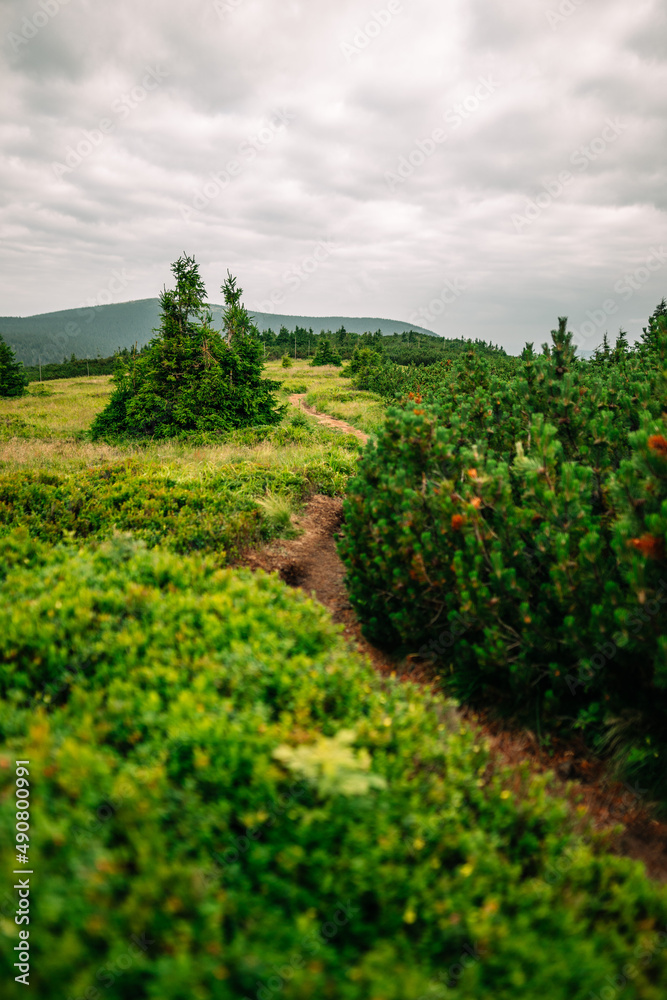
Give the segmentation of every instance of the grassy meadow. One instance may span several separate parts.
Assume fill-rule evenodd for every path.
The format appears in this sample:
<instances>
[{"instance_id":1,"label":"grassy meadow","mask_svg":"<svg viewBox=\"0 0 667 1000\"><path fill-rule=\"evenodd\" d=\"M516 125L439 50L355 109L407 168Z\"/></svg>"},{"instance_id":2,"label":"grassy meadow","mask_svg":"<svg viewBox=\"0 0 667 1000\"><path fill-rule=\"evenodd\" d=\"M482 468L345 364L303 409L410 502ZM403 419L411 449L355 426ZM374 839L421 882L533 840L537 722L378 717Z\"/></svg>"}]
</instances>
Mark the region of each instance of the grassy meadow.
<instances>
[{"instance_id":1,"label":"grassy meadow","mask_svg":"<svg viewBox=\"0 0 667 1000\"><path fill-rule=\"evenodd\" d=\"M321 412L345 421L368 434L375 433L382 424L386 405L379 394L354 388L350 378L341 375L341 369L333 366L326 366L311 368L307 361L293 360L291 369L283 369L279 362L269 362L266 367L269 377L283 380L283 388L289 393L306 393L305 403Z\"/></svg>"},{"instance_id":2,"label":"grassy meadow","mask_svg":"<svg viewBox=\"0 0 667 1000\"><path fill-rule=\"evenodd\" d=\"M111 394L110 377L57 380L0 403L0 866L8 873L28 856L36 874L30 913L31 987L43 1000L309 1000L437 1000L452 993L464 1000L588 1000L616 981L619 1000L658 1000L667 991L667 897L636 861L609 854L607 837L594 831L584 809L553 793L549 776L500 765L479 733L440 693L379 674L350 647L324 607L270 575L227 566L245 549L292 531L291 518L314 492L345 496L363 450L353 435L325 429L311 416L286 404L290 394L303 393L310 404L369 433L379 427L384 409L379 396L353 389L338 369L272 362L266 373L281 382L282 422L229 432L109 445L91 440L88 428ZM0 897L0 968L8 1000L25 995L13 969L18 938L10 889ZM29 797L29 834L16 849L15 759L30 760L18 794Z\"/></svg>"},{"instance_id":3,"label":"grassy meadow","mask_svg":"<svg viewBox=\"0 0 667 1000\"><path fill-rule=\"evenodd\" d=\"M195 445L173 441L142 444L130 443L121 447L89 442L86 434L94 418L104 407L112 392L111 376L57 380L31 384L25 397L0 398L0 472L42 468L67 472L103 462L141 456L190 470L211 463L250 461L271 465L291 465L305 459L323 458L330 454L332 440L345 451L357 451L356 443L321 429L315 420L307 418L298 425L310 427L309 443L305 446L297 444L271 445L270 432L265 440L247 445L241 444L243 436L231 434L225 444ZM279 361L266 362L266 376L283 383L278 399L286 404L290 394L306 392L306 403L371 434L381 425L385 406L379 395L354 389L349 378L341 377L339 367L312 368L307 361L296 360L290 369L284 369ZM288 425L294 415L288 410L282 424Z\"/></svg>"},{"instance_id":4,"label":"grassy meadow","mask_svg":"<svg viewBox=\"0 0 667 1000\"><path fill-rule=\"evenodd\" d=\"M207 550L236 555L240 549L289 530L290 518L314 492L341 496L356 464L360 444L351 436L322 428L314 418L294 410L287 401L290 393L334 394L340 382L349 385L336 368L318 369L300 361L287 371L278 362L267 364L267 375L285 383L278 397L287 409L279 426L241 430L217 437L202 435L179 440L129 442L119 445L91 441L87 432L94 417L104 407L112 391L111 376L68 379L32 384L24 397L0 400L0 525L6 530L22 524L49 542L63 539L69 531L77 537L106 536L115 529L136 531L146 542L176 547L180 551ZM375 403L360 404L341 402L340 413L356 426L369 427ZM347 391L351 397L363 394Z\"/></svg>"}]
</instances>

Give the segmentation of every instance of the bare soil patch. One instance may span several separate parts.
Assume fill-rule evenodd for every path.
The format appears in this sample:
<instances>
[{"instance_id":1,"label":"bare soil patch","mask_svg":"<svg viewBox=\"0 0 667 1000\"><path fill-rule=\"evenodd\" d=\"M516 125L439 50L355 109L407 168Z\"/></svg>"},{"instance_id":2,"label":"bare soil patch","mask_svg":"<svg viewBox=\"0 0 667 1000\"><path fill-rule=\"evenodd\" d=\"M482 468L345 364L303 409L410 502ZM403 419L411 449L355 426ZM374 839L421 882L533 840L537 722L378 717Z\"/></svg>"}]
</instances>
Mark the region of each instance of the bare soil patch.
<instances>
[{"instance_id":1,"label":"bare soil patch","mask_svg":"<svg viewBox=\"0 0 667 1000\"><path fill-rule=\"evenodd\" d=\"M343 625L345 635L359 651L369 656L376 668L383 672L391 672L395 667L390 657L374 647L362 636L360 627L348 599L344 584L344 567L336 551L335 538L342 521L342 500L317 494L312 497L303 515L295 520L295 526L303 533L295 539L277 540L263 548L246 554L240 562L254 569L260 568L270 572L275 571L288 585L301 588L325 606L335 622Z\"/></svg>"},{"instance_id":2,"label":"bare soil patch","mask_svg":"<svg viewBox=\"0 0 667 1000\"><path fill-rule=\"evenodd\" d=\"M289 396L289 402L296 407L313 416L321 423L325 426L336 429L342 432L354 435L364 444L368 441L368 435L344 421L319 412L314 407L306 405L305 400L306 394L294 394Z\"/></svg>"}]
</instances>

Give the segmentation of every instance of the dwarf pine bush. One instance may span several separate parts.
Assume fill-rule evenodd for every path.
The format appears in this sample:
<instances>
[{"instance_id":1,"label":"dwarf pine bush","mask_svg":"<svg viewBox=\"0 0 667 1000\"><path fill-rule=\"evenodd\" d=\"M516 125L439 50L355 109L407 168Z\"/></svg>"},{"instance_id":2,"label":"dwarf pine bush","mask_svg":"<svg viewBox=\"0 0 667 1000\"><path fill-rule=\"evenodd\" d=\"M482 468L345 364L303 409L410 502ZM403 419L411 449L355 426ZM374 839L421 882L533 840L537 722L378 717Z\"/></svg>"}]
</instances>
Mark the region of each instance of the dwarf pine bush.
<instances>
[{"instance_id":1,"label":"dwarf pine bush","mask_svg":"<svg viewBox=\"0 0 667 1000\"><path fill-rule=\"evenodd\" d=\"M513 379L495 377L482 357L473 355L425 398L414 396L403 407L390 409L383 430L365 452L347 498L342 546L351 599L372 640L433 657L459 696L505 704L537 725L593 725L595 733L627 716L633 718L647 752L632 757L635 765L647 768L665 793L667 712L667 564L664 553L667 528L667 398L663 359L667 338L667 319L652 323L652 343L632 353L619 352L614 363L593 365L577 361L563 318L539 357L528 344Z\"/></svg>"},{"instance_id":2,"label":"dwarf pine bush","mask_svg":"<svg viewBox=\"0 0 667 1000\"><path fill-rule=\"evenodd\" d=\"M311 366L317 366L332 365L340 367L342 364L342 359L340 353L333 347L328 339L319 339L316 350L311 362Z\"/></svg>"},{"instance_id":3,"label":"dwarf pine bush","mask_svg":"<svg viewBox=\"0 0 667 1000\"><path fill-rule=\"evenodd\" d=\"M233 440L241 446L268 442L275 447L299 445L305 452L292 466L262 466L251 462L226 463L195 475L180 475L176 469L168 470L159 462L136 457L70 473L26 470L0 473L0 535L18 526L26 527L34 537L53 543L70 538L78 541L107 538L116 531L130 532L151 547L161 545L177 552L214 552L221 562L238 557L240 551L274 536L289 525L289 512L316 492L332 495L341 494L355 467L355 453L343 451L326 431L314 430L309 419L295 410L290 423L273 428L249 428L235 432ZM307 448L320 438L329 444L328 462L322 462L317 454L309 457ZM263 501L269 493L275 502L267 507Z\"/></svg>"}]
</instances>

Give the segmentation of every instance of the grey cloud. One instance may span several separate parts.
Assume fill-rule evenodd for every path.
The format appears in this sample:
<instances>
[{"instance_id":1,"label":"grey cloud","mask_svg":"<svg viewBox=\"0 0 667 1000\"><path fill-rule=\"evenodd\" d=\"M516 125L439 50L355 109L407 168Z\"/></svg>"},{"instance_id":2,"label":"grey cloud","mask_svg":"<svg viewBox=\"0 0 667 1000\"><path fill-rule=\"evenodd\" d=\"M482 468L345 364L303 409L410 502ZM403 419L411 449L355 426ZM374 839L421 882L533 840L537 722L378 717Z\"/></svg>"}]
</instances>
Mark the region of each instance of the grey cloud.
<instances>
[{"instance_id":1,"label":"grey cloud","mask_svg":"<svg viewBox=\"0 0 667 1000\"><path fill-rule=\"evenodd\" d=\"M250 307L265 300L290 266L298 264L320 240L335 239L337 248L308 280L286 298L285 308L297 314L380 315L406 319L436 299L449 280L467 286L432 322L417 321L444 334L481 336L518 351L526 338L541 344L562 313L576 326L609 295L619 300L609 332L624 323L632 336L667 289L667 264L626 301L613 285L638 266L666 231L665 143L667 100L664 55L657 42L665 27L664 2L628 6L624 0L583 0L563 22L550 26L547 15L561 0L412 0L367 28L389 1L342 0L336 5L255 0L212 0L97 3L71 0L16 50L7 37L40 10L38 0L19 0L1 12L4 43L0 226L3 233L0 314L26 314L74 306L106 287L113 268L126 267L133 280L117 299L151 297L170 278L169 263L184 249L197 255L213 299L228 266L237 273ZM581 166L570 162L579 147L591 143L614 115L628 122L627 130ZM540 195L537 217L518 229L512 220ZM148 67L162 67L160 85L141 94ZM106 117L114 126L88 153L86 144ZM282 129L262 133L280 107L291 116ZM474 103L482 77L498 81L491 95ZM559 172L570 169L574 179L552 197ZM448 137L431 148L429 136L440 127ZM68 152L72 169L57 173ZM343 49L362 38L352 57ZM387 182L400 168L406 176Z\"/></svg>"}]
</instances>

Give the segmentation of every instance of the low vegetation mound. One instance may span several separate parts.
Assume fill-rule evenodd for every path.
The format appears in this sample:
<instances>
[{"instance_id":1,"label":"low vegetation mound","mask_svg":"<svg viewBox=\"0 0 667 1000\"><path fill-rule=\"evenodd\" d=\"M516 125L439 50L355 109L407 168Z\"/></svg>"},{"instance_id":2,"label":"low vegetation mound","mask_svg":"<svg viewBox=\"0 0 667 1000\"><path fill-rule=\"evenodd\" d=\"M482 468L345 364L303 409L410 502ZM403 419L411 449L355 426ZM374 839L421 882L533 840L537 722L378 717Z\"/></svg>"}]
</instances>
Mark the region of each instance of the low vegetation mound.
<instances>
[{"instance_id":1,"label":"low vegetation mound","mask_svg":"<svg viewBox=\"0 0 667 1000\"><path fill-rule=\"evenodd\" d=\"M546 781L490 768L486 750L471 731L461 728L451 704L406 684L381 679L347 649L323 609L271 576L218 569L200 557L179 557L118 538L93 549L47 548L19 531L0 541L0 855L3 871L14 870L14 759L30 749L31 850L39 867L30 909L31 987L44 1000L79 997L238 1000L320 997L350 1000L432 998L456 986L462 998L584 1000L620 979L639 997L658 998L667 989L667 900L645 877L638 863L609 856L575 834L565 806L546 795ZM24 996L13 974L15 934L0 937L0 959L7 1000ZM2 909L11 929L15 900Z\"/></svg>"},{"instance_id":2,"label":"low vegetation mound","mask_svg":"<svg viewBox=\"0 0 667 1000\"><path fill-rule=\"evenodd\" d=\"M267 501L275 497L294 510L314 493L341 495L355 468L355 451L342 448L334 435L315 427L298 413L279 427L247 428L226 436L230 460L182 470L141 454L72 472L35 470L0 471L0 536L21 525L34 537L52 544L68 538L100 541L117 531L130 532L151 547L161 545L177 552L214 552L221 562L237 558L241 550L274 537L280 528L271 516ZM260 444L265 448L293 450L291 463L260 462L251 449ZM16 435L21 430L11 423L6 433ZM202 434L198 443L204 447L208 439ZM325 448L328 461L321 460Z\"/></svg>"}]
</instances>

